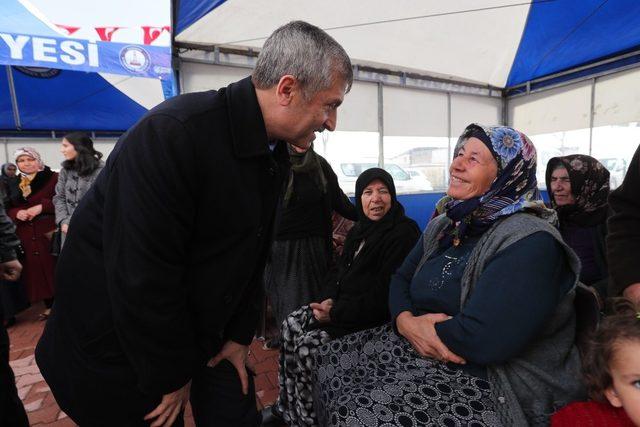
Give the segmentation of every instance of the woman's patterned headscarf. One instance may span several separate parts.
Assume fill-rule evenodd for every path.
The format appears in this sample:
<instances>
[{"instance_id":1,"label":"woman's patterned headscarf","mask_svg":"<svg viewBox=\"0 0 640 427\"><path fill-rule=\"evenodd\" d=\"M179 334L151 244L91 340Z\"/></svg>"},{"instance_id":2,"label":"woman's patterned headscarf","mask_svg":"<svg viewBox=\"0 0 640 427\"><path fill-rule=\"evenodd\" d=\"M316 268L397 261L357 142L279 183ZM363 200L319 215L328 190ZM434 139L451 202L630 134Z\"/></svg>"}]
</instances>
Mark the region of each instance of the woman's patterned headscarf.
<instances>
[{"instance_id":1,"label":"woman's patterned headscarf","mask_svg":"<svg viewBox=\"0 0 640 427\"><path fill-rule=\"evenodd\" d=\"M40 155L36 149L31 147L22 147L17 149L14 153L14 159L17 163L18 158L24 155L28 156L34 159L38 164L38 171L43 171L45 166L42 160Z\"/></svg>"},{"instance_id":2,"label":"woman's patterned headscarf","mask_svg":"<svg viewBox=\"0 0 640 427\"><path fill-rule=\"evenodd\" d=\"M610 189L610 173L599 161L590 156L578 154L551 158L548 163L545 176L547 188L552 207L557 211L561 221L568 220L582 226L592 226L606 221L608 207L607 201ZM552 172L560 166L564 167L568 172L572 193L575 199L575 204L569 205L557 206L553 197L550 185Z\"/></svg>"},{"instance_id":3,"label":"woman's patterned headscarf","mask_svg":"<svg viewBox=\"0 0 640 427\"><path fill-rule=\"evenodd\" d=\"M464 131L458 140L454 152L454 158L471 137L479 138L491 152L498 166L497 177L485 194L466 200L457 200L447 196L438 202L439 209L451 219L451 225L441 234L441 245L457 245L467 236L480 235L499 219L521 211L531 213L555 223L556 219L555 212L545 207L537 187L536 170L536 148L526 135L510 127L500 126L489 127L471 123Z\"/></svg>"}]
</instances>

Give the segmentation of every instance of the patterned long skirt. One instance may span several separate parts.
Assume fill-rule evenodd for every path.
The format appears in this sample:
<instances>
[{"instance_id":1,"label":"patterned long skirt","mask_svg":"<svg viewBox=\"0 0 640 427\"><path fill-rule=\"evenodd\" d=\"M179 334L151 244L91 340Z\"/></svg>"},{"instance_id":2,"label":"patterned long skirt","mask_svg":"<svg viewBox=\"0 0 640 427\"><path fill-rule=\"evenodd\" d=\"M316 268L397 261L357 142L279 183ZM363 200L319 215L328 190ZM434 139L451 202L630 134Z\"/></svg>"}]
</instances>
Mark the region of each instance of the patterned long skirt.
<instances>
[{"instance_id":1,"label":"patterned long skirt","mask_svg":"<svg viewBox=\"0 0 640 427\"><path fill-rule=\"evenodd\" d=\"M485 380L471 376L458 369L452 369L442 362L418 356L406 339L395 334L390 325L380 327L345 336L320 347L316 354L316 367L313 380L319 424L325 426L364 426L368 427L385 426L501 426L494 409L490 384Z\"/></svg>"},{"instance_id":2,"label":"patterned long skirt","mask_svg":"<svg viewBox=\"0 0 640 427\"><path fill-rule=\"evenodd\" d=\"M314 355L319 347L332 339L326 331L312 328L317 322L309 306L304 306L289 315L282 324L281 331L282 344L279 359L279 396L276 404L288 425L301 427L318 425L314 409L312 375L314 368Z\"/></svg>"}]
</instances>

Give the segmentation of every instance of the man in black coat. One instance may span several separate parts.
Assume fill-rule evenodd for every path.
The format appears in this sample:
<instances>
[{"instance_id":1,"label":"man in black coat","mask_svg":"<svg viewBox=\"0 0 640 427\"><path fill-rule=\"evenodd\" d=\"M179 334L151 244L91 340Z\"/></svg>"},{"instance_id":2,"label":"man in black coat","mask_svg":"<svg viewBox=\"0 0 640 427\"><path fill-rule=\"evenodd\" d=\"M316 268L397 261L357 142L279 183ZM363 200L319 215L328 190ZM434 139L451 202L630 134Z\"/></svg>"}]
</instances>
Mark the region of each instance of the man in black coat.
<instances>
[{"instance_id":1,"label":"man in black coat","mask_svg":"<svg viewBox=\"0 0 640 427\"><path fill-rule=\"evenodd\" d=\"M26 413L17 392L14 375L9 363L9 338L3 323L0 323L0 426L28 427L29 423ZM17 259L16 248L21 244L15 233L15 225L7 215L4 208L2 200L0 200L0 280L17 281L23 268ZM0 305L0 322L4 320L2 303Z\"/></svg>"},{"instance_id":2,"label":"man in black coat","mask_svg":"<svg viewBox=\"0 0 640 427\"><path fill-rule=\"evenodd\" d=\"M640 267L638 263L638 253L640 249L640 145L634 155L622 184L615 190L610 193L609 204L613 213L609 218L608 225L609 233L607 237L607 258L609 263L610 281L608 292L610 296L622 295L640 306Z\"/></svg>"},{"instance_id":3,"label":"man in black coat","mask_svg":"<svg viewBox=\"0 0 640 427\"><path fill-rule=\"evenodd\" d=\"M321 29L297 20L280 28L266 41L252 76L216 91L180 95L157 106L122 136L90 191L82 199L71 220L70 231L57 264L55 305L35 353L37 362L60 407L79 425L156 426L182 425L181 409L188 398L192 377L191 398L195 421L200 426L254 426L258 419L252 382L245 368L247 352L255 330L263 291L261 278L271 237L275 209L289 165L285 142L307 148L314 139L314 131L335 130L336 111L352 82L351 64L343 48Z\"/></svg>"}]
</instances>

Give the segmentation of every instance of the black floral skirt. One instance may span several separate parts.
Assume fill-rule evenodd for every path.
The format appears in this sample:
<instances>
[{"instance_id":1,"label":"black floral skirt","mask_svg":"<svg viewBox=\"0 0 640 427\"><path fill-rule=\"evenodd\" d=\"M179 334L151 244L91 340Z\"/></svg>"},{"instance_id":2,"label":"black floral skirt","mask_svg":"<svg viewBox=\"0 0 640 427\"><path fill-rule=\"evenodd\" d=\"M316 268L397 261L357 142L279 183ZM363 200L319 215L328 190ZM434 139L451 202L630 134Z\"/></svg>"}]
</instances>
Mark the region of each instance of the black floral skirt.
<instances>
[{"instance_id":1,"label":"black floral skirt","mask_svg":"<svg viewBox=\"0 0 640 427\"><path fill-rule=\"evenodd\" d=\"M315 367L313 376L315 407L319 425L380 427L403 426L501 426L494 409L490 384L483 379L468 375L462 370L449 368L446 364L417 354L406 339L395 334L390 325L386 325L346 336L332 341L320 347L315 354Z\"/></svg>"}]
</instances>

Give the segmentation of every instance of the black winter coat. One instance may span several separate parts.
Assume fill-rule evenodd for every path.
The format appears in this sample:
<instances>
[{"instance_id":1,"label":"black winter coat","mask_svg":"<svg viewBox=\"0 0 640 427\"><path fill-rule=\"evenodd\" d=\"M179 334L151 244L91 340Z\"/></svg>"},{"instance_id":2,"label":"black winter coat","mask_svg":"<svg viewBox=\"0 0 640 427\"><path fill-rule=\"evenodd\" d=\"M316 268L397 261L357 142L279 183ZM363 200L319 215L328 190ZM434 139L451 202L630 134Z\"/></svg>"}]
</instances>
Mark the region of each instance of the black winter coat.
<instances>
[{"instance_id":1,"label":"black winter coat","mask_svg":"<svg viewBox=\"0 0 640 427\"><path fill-rule=\"evenodd\" d=\"M355 259L351 260L345 252L339 260L337 266L328 274L326 287L334 290L327 296L335 299L330 314L330 324L318 324L334 338L358 331L382 325L390 320L388 304L389 286L392 276L418 241L420 233L417 223L406 217L378 238L367 240Z\"/></svg>"},{"instance_id":2,"label":"black winter coat","mask_svg":"<svg viewBox=\"0 0 640 427\"><path fill-rule=\"evenodd\" d=\"M270 241L277 201L288 173L288 153L282 141L271 151L256 94L249 77L218 91L187 94L166 101L149 112L119 140L104 169L75 211L58 265L56 303L36 352L38 365L61 407L80 424L96 400L83 395L101 393L103 412L118 411L118 404L128 405L137 392L156 405L162 395L182 387L207 360L216 354L227 339L249 345L255 332L262 296L262 274Z\"/></svg>"},{"instance_id":3,"label":"black winter coat","mask_svg":"<svg viewBox=\"0 0 640 427\"><path fill-rule=\"evenodd\" d=\"M622 184L615 190L610 193L609 200L609 205L613 213L609 218L608 223L609 233L606 240L607 244L607 258L609 265L610 280L608 296L619 296L629 285L640 282L640 267L638 263L638 249L640 245L640 145L634 155Z\"/></svg>"}]
</instances>

